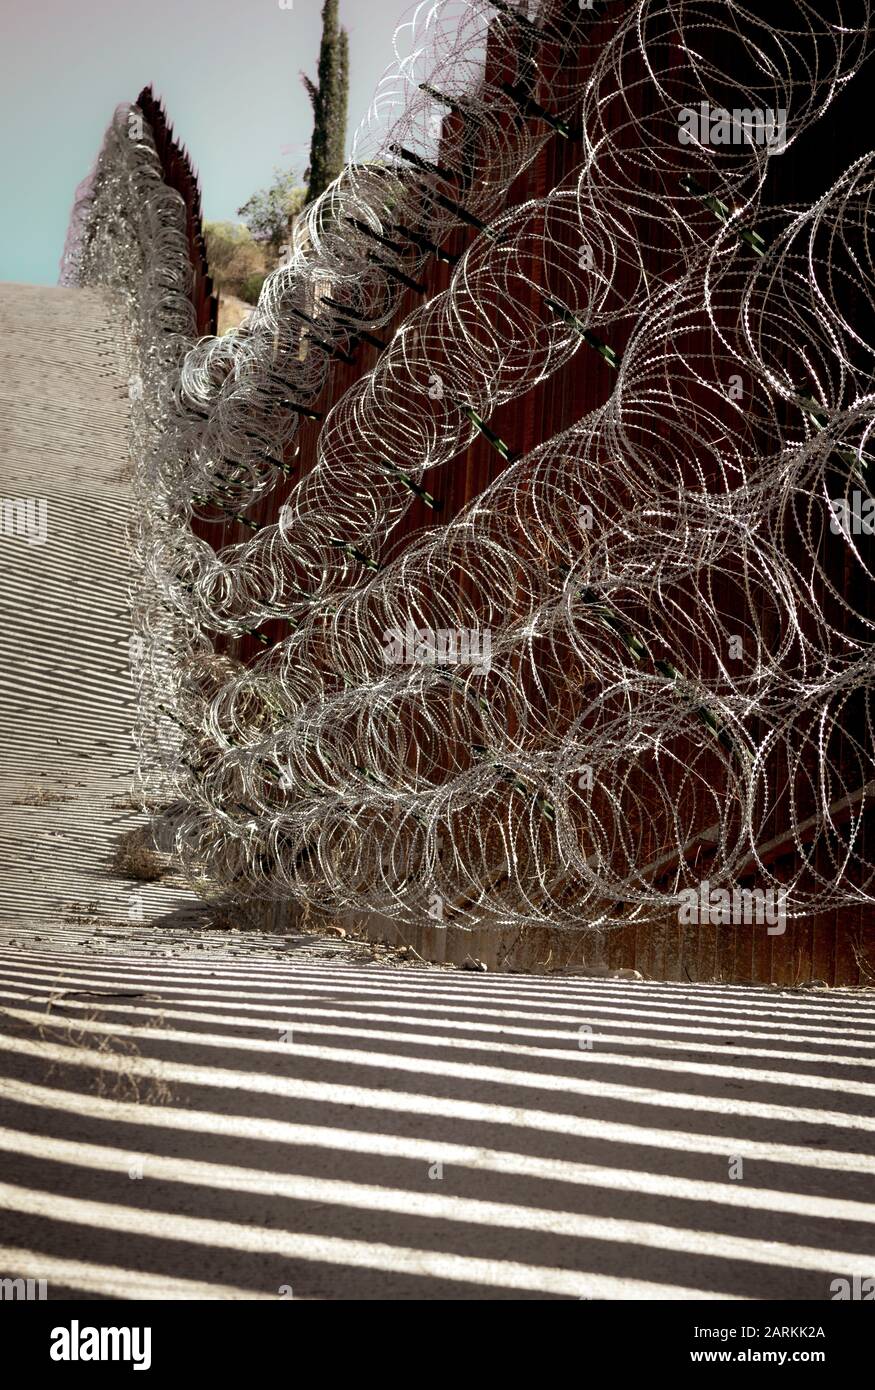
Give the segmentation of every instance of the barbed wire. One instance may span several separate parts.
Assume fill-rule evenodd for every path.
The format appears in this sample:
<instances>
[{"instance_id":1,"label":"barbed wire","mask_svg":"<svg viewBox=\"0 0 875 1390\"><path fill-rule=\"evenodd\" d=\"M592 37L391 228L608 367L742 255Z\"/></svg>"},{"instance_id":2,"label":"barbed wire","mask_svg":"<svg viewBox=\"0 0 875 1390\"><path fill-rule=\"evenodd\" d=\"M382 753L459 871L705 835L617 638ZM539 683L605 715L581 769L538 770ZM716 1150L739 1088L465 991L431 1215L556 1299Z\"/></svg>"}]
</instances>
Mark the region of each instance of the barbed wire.
<instances>
[{"instance_id":1,"label":"barbed wire","mask_svg":"<svg viewBox=\"0 0 875 1390\"><path fill-rule=\"evenodd\" d=\"M120 108L72 223L66 275L71 283L104 283L122 295L132 368L141 586L133 597L141 650L141 780L175 802L179 848L193 875L241 897L287 897L327 912L381 912L402 921L606 926L663 919L683 889L750 878L785 895L788 915L872 900L873 868L862 834L873 787L870 692L873 655L867 472L873 411L870 230L874 159L858 160L813 207L765 208L761 195L772 158L795 143L858 71L869 49L868 3L778 4L767 22L740 4L645 0L621 12L585 76L576 60L593 16L553 3L522 9L456 0L418 9L346 171L297 223L288 263L267 280L257 307L237 332L192 344L182 201L161 188L149 133L130 139L131 108ZM614 391L600 407L517 460L489 428L491 415L576 359L585 374L595 351L617 371ZM296 435L339 357L387 328L427 261L460 225L478 231L443 290L407 313L372 369L339 398L322 425L314 469L290 486ZM456 519L409 537L401 526L429 471L448 468L480 432L489 436L508 466ZM544 198L501 210L511 183L556 133L580 139L580 165ZM252 633L281 617L290 635L248 666L214 652L212 640ZM218 552L191 531L191 517L241 521L241 542ZM286 490L278 521L250 536L247 509L280 487ZM731 137L716 144L710 111Z\"/></svg>"}]
</instances>

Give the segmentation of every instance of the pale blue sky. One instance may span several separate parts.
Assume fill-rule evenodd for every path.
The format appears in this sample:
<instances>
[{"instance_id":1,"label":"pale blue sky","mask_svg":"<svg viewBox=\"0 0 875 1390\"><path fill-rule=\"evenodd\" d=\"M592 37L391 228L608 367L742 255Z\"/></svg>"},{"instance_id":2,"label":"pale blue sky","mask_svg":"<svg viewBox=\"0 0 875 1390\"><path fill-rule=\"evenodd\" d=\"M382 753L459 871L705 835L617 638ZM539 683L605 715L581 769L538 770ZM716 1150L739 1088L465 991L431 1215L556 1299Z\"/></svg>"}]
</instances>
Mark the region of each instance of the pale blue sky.
<instances>
[{"instance_id":1,"label":"pale blue sky","mask_svg":"<svg viewBox=\"0 0 875 1390\"><path fill-rule=\"evenodd\" d=\"M199 175L207 219L229 219L252 192L269 182L274 166L306 167L312 123L310 106L298 75L302 67L315 79L323 0L293 0L293 9L281 9L277 0L19 0L4 0L0 25L0 171L5 215L0 221L0 279L54 285L75 187L90 169L115 105L133 99L149 81L162 98L178 137L187 145ZM340 0L341 21L349 31L351 55L350 138L367 109L377 83L393 58L392 37L399 21L411 15L411 0Z\"/></svg>"}]
</instances>

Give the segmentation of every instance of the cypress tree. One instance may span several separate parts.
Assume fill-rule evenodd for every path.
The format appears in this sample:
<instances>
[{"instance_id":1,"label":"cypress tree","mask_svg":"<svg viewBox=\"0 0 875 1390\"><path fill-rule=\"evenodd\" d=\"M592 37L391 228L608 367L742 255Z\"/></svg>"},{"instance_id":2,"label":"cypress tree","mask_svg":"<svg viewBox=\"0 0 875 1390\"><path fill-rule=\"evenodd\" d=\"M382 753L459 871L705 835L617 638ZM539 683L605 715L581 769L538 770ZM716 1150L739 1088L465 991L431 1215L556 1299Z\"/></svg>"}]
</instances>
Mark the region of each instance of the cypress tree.
<instances>
[{"instance_id":1,"label":"cypress tree","mask_svg":"<svg viewBox=\"0 0 875 1390\"><path fill-rule=\"evenodd\" d=\"M322 13L322 34L318 70L318 86L305 74L300 74L313 106L314 124L310 154L310 165L304 176L308 179L307 203L320 195L337 176L344 166L348 97L348 34L339 27L338 0L325 0Z\"/></svg>"},{"instance_id":2,"label":"cypress tree","mask_svg":"<svg viewBox=\"0 0 875 1390\"><path fill-rule=\"evenodd\" d=\"M339 35L338 54L339 61L336 115L332 128L332 145L333 179L344 168L345 156L349 90L349 47L348 32L342 28Z\"/></svg>"}]
</instances>

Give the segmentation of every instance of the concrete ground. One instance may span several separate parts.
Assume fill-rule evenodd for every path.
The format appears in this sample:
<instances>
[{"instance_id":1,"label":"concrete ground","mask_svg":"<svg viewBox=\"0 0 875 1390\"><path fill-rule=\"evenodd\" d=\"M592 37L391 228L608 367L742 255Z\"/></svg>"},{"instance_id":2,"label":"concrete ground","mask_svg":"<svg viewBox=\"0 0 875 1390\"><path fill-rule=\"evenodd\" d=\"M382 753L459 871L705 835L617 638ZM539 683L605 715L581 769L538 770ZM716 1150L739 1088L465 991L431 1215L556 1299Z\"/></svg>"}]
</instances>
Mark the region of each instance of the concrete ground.
<instances>
[{"instance_id":1,"label":"concrete ground","mask_svg":"<svg viewBox=\"0 0 875 1390\"><path fill-rule=\"evenodd\" d=\"M605 1298L828 1299L833 1278L871 1275L875 1262L873 1058L875 1023L870 1002L851 991L811 992L490 975L359 963L348 948L304 938L272 946L261 940L232 958L212 944L193 957L0 950L0 1209L0 1274L47 1279L51 1297L382 1299Z\"/></svg>"}]
</instances>

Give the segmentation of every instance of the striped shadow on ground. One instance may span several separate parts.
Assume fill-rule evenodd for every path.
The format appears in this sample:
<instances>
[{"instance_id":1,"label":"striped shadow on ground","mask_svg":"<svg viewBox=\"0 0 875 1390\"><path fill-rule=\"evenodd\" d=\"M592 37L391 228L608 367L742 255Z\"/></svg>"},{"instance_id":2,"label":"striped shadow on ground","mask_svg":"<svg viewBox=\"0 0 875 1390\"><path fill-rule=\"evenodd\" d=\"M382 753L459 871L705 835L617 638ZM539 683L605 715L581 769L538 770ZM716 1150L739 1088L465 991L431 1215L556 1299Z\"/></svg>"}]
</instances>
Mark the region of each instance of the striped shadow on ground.
<instances>
[{"instance_id":1,"label":"striped shadow on ground","mask_svg":"<svg viewBox=\"0 0 875 1390\"><path fill-rule=\"evenodd\" d=\"M5 1271L88 1296L132 1296L166 1278L169 1297L306 1298L829 1298L833 1278L871 1275L875 1267L873 1058L875 1019L857 991L789 992L452 974L319 962L173 962L5 951L0 972L0 1091L0 1191Z\"/></svg>"}]
</instances>

